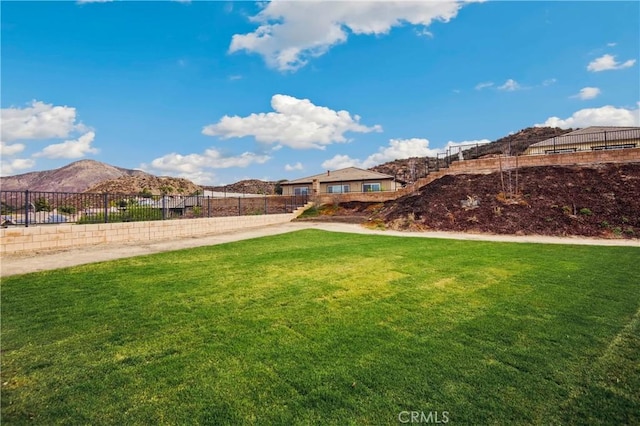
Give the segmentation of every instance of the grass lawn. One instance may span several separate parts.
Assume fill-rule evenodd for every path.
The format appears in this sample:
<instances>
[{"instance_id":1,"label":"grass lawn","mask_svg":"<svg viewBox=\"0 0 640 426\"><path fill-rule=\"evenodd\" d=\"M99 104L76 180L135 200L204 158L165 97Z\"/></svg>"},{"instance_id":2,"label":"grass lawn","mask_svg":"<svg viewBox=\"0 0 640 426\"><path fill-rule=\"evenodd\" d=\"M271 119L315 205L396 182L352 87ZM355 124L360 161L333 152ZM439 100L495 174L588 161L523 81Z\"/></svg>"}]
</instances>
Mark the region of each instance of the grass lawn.
<instances>
[{"instance_id":1,"label":"grass lawn","mask_svg":"<svg viewBox=\"0 0 640 426\"><path fill-rule=\"evenodd\" d=\"M307 230L283 235L5 278L1 283L2 331L2 423L64 424L399 424L409 419L412 411L452 424L640 424L640 249L631 247L600 247L477 242L346 234Z\"/></svg>"}]
</instances>

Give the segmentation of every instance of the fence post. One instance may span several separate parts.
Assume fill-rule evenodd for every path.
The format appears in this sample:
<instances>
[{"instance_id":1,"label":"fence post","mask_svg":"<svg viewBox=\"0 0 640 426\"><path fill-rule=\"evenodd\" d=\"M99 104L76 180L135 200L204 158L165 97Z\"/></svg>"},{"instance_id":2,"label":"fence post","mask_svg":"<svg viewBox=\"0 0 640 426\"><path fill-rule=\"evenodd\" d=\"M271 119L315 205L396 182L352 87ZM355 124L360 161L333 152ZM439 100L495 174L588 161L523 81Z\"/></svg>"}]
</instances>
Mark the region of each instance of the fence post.
<instances>
[{"instance_id":1,"label":"fence post","mask_svg":"<svg viewBox=\"0 0 640 426\"><path fill-rule=\"evenodd\" d=\"M264 199L264 214L267 215L268 213L268 206L267 201L267 197L265 194Z\"/></svg>"},{"instance_id":2,"label":"fence post","mask_svg":"<svg viewBox=\"0 0 640 426\"><path fill-rule=\"evenodd\" d=\"M605 131L603 132L604 134L605 150L608 149L607 136L607 132Z\"/></svg>"},{"instance_id":3,"label":"fence post","mask_svg":"<svg viewBox=\"0 0 640 426\"><path fill-rule=\"evenodd\" d=\"M25 190L25 227L28 227L29 225L29 204L30 206L29 197L29 191L27 190ZM35 207L34 209L34 216L35 214Z\"/></svg>"},{"instance_id":4,"label":"fence post","mask_svg":"<svg viewBox=\"0 0 640 426\"><path fill-rule=\"evenodd\" d=\"M162 220L165 220L166 218L166 198L163 194L162 199L162 204L161 202L162 208L162 212L161 216Z\"/></svg>"},{"instance_id":5,"label":"fence post","mask_svg":"<svg viewBox=\"0 0 640 426\"><path fill-rule=\"evenodd\" d=\"M241 198L239 195L238 200L238 216L241 216Z\"/></svg>"},{"instance_id":6,"label":"fence post","mask_svg":"<svg viewBox=\"0 0 640 426\"><path fill-rule=\"evenodd\" d=\"M103 201L104 219L104 223L108 223L108 195L107 193L103 193Z\"/></svg>"},{"instance_id":7,"label":"fence post","mask_svg":"<svg viewBox=\"0 0 640 426\"><path fill-rule=\"evenodd\" d=\"M553 140L553 153L556 153L556 137L554 137Z\"/></svg>"}]
</instances>

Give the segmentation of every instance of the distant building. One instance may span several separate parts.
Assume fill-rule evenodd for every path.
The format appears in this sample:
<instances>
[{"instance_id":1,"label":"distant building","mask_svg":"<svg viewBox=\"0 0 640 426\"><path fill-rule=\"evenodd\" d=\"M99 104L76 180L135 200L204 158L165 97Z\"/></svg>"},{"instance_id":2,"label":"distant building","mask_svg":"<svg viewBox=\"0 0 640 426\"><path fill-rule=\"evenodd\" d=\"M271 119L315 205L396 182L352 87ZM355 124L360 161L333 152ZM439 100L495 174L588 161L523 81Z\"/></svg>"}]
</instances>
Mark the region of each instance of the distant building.
<instances>
[{"instance_id":1,"label":"distant building","mask_svg":"<svg viewBox=\"0 0 640 426\"><path fill-rule=\"evenodd\" d=\"M325 173L289 181L282 182L283 195L308 195L357 192L396 191L400 186L394 177L385 174L353 167L349 167L343 169L332 171L328 171Z\"/></svg>"},{"instance_id":2,"label":"distant building","mask_svg":"<svg viewBox=\"0 0 640 426\"><path fill-rule=\"evenodd\" d=\"M551 138L542 141L531 145L525 151L525 155L529 155L562 153L582 151L590 151L612 149L619 149L640 147L640 127L592 126Z\"/></svg>"}]
</instances>

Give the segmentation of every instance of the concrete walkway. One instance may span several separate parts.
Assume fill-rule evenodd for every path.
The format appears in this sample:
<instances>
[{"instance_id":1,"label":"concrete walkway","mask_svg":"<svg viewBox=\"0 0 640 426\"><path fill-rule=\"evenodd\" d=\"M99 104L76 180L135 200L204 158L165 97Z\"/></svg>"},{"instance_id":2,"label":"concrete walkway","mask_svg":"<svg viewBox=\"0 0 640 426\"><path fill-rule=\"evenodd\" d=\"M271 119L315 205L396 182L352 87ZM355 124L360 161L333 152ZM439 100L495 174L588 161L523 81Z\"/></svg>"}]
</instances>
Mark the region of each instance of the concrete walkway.
<instances>
[{"instance_id":1,"label":"concrete walkway","mask_svg":"<svg viewBox=\"0 0 640 426\"><path fill-rule=\"evenodd\" d=\"M68 249L62 251L30 252L3 256L0 267L0 276L4 277L12 275L48 270L116 259L196 247L213 245L254 238L285 233L303 229L317 229L334 232L339 232L425 238L437 238L482 241L533 243L590 245L613 246L632 246L640 248L640 240L616 239L602 239L574 237L523 236L457 233L447 232L411 232L371 230L355 224L311 222L291 222L288 223L207 236L165 241L149 242L130 244L108 244Z\"/></svg>"}]
</instances>

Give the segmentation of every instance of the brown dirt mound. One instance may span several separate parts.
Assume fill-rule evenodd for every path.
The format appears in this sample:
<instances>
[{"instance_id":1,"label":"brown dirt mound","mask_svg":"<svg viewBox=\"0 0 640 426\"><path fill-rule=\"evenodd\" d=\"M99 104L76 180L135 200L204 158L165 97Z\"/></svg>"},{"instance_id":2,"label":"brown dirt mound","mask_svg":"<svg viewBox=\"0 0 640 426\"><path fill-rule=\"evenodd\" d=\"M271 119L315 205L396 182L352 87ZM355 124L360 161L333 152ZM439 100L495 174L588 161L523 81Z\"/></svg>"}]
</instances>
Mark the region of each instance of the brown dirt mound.
<instances>
[{"instance_id":1,"label":"brown dirt mound","mask_svg":"<svg viewBox=\"0 0 640 426\"><path fill-rule=\"evenodd\" d=\"M610 164L591 167L539 167L518 169L518 189L516 197L515 179L516 175L515 169L511 171L511 193L515 196L509 197L509 177L507 172L484 175L447 175L422 188L418 193L385 203L383 207L369 203L350 203L341 205L335 216L358 216L377 226L383 226L393 229L454 231L525 235L582 236L613 238L638 238L640 234L640 164L629 164L619 165Z\"/></svg>"}]
</instances>

